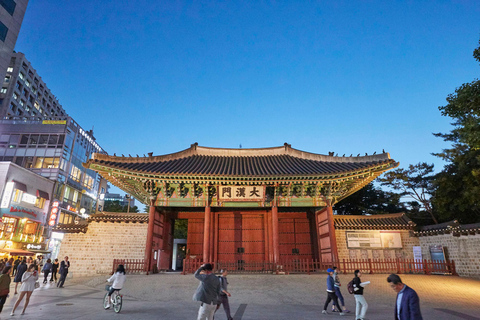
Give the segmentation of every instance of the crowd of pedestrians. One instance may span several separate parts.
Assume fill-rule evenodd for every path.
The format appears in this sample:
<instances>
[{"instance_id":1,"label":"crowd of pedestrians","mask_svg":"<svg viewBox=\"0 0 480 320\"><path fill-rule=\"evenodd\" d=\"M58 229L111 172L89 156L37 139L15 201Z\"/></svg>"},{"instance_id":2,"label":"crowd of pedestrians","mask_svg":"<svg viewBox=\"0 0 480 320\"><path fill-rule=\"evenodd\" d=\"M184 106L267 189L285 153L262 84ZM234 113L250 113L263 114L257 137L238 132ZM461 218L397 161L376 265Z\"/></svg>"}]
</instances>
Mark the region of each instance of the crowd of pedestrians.
<instances>
[{"instance_id":1,"label":"crowd of pedestrians","mask_svg":"<svg viewBox=\"0 0 480 320\"><path fill-rule=\"evenodd\" d=\"M52 264L51 259L44 260L41 255L35 259L31 257L21 257L0 259L0 314L10 293L11 276L15 284L14 291L14 295L19 294L10 315L13 316L21 302L25 299L21 315L25 314L25 311L28 306L33 291L41 285L38 282L40 271L44 276L43 283L47 284L49 274L51 274L50 282L57 281L57 272L60 273L61 287L63 287L70 265L67 256L60 265L57 258ZM59 265L64 267L59 267ZM19 284L21 284L19 289Z\"/></svg>"},{"instance_id":2,"label":"crowd of pedestrians","mask_svg":"<svg viewBox=\"0 0 480 320\"><path fill-rule=\"evenodd\" d=\"M217 277L214 273L212 264L206 263L197 270L194 275L200 282L194 295L192 300L200 302L200 307L198 311L197 320L213 320L215 312L223 305L228 320L233 320L230 312L230 308L228 299L231 295L228 291L227 270L221 270L221 275ZM399 276L395 274L391 274L387 280L393 290L398 294L395 302L394 315L394 320L423 320L420 309L420 304L418 295L413 289L402 283ZM337 312L342 316L350 312L346 307L341 290L341 284L338 273L338 269L335 266L327 270L328 274L326 284L327 297L322 312L323 314L327 314L328 305L332 302L332 312ZM353 294L355 299L355 320L364 320L368 309L368 304L364 295L364 289L371 281L361 281L362 274L360 270L354 270L354 277L347 285L348 293Z\"/></svg>"}]
</instances>

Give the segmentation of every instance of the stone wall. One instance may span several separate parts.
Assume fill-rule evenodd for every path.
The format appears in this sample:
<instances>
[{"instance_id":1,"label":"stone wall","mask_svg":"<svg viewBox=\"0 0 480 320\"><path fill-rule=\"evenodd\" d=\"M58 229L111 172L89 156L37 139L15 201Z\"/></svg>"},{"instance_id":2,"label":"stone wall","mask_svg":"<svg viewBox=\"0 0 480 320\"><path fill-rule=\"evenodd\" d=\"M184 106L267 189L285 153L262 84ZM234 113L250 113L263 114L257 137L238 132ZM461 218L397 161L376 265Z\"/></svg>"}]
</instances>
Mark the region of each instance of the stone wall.
<instances>
[{"instance_id":1,"label":"stone wall","mask_svg":"<svg viewBox=\"0 0 480 320\"><path fill-rule=\"evenodd\" d=\"M469 277L480 278L480 234L464 236L454 236L451 234L445 234L441 235L423 236L419 237L420 244L422 248L422 254L424 259L431 259L429 249L431 245L441 245L445 247L445 252L446 258L455 261L456 269L457 273L461 276Z\"/></svg>"},{"instance_id":2,"label":"stone wall","mask_svg":"<svg viewBox=\"0 0 480 320\"><path fill-rule=\"evenodd\" d=\"M346 232L348 231L357 232L362 230L355 229L349 230L342 229L340 230L335 230L339 257L340 260L345 259L392 259L396 258L409 259L413 259L413 246L419 246L419 238L410 235L410 231L406 230L392 231L393 232L399 232L401 235L403 249L347 249Z\"/></svg>"},{"instance_id":3,"label":"stone wall","mask_svg":"<svg viewBox=\"0 0 480 320\"><path fill-rule=\"evenodd\" d=\"M64 256L68 256L71 263L70 271L74 277L78 275L107 274L111 272L114 259L144 259L147 233L147 223L105 222L90 222L86 233L65 233L60 247L60 251L58 257L60 262Z\"/></svg>"}]
</instances>

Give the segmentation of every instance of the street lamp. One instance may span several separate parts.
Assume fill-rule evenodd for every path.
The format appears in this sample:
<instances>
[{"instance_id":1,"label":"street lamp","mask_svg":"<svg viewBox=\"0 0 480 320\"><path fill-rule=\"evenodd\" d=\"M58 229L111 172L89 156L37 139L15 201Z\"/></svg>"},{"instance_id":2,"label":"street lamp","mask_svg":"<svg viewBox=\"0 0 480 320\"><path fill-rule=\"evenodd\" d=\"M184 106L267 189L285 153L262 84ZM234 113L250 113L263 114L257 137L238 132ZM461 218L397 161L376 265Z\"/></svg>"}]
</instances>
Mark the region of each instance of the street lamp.
<instances>
[{"instance_id":1,"label":"street lamp","mask_svg":"<svg viewBox=\"0 0 480 320\"><path fill-rule=\"evenodd\" d=\"M126 200L127 198L127 213L129 213L130 207L130 200L131 196L128 194L126 194L125 197Z\"/></svg>"}]
</instances>

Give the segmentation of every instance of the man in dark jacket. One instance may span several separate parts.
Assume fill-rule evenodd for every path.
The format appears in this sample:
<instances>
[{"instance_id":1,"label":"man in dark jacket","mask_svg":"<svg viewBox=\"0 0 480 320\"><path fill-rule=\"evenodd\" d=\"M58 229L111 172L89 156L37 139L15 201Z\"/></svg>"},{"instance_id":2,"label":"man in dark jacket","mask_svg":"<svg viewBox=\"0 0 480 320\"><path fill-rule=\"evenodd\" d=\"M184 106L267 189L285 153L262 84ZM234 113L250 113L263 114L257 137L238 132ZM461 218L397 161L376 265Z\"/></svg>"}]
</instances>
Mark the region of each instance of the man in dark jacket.
<instances>
[{"instance_id":1,"label":"man in dark jacket","mask_svg":"<svg viewBox=\"0 0 480 320\"><path fill-rule=\"evenodd\" d=\"M68 256L67 256L63 259L65 260L61 262L59 271L60 275L60 279L58 283L57 282L57 287L62 288L63 288L64 283L68 273L70 265L70 263L68 260Z\"/></svg>"},{"instance_id":2,"label":"man in dark jacket","mask_svg":"<svg viewBox=\"0 0 480 320\"><path fill-rule=\"evenodd\" d=\"M391 274L387 279L387 281L395 292L397 292L397 297L395 307L395 313L394 315L396 320L423 320L420 309L420 305L419 298L417 294L413 289L402 283L401 278L395 274Z\"/></svg>"},{"instance_id":3,"label":"man in dark jacket","mask_svg":"<svg viewBox=\"0 0 480 320\"><path fill-rule=\"evenodd\" d=\"M219 301L219 296L222 291L221 284L218 278L213 273L213 267L210 263L206 263L199 268L194 274L195 278L199 280L200 283L193 297L193 300L201 302L201 306L199 310L197 320L213 320L214 313L216 309L217 305Z\"/></svg>"}]
</instances>

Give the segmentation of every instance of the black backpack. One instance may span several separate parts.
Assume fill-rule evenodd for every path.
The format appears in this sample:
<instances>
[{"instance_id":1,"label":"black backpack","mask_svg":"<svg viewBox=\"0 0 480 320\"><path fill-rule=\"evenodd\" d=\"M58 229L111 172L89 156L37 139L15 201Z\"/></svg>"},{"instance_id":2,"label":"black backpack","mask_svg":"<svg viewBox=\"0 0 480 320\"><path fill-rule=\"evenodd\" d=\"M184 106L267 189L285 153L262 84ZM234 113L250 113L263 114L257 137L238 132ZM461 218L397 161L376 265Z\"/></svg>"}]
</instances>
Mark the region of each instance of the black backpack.
<instances>
[{"instance_id":1,"label":"black backpack","mask_svg":"<svg viewBox=\"0 0 480 320\"><path fill-rule=\"evenodd\" d=\"M350 281L347 285L347 289L350 294L354 294L354 293L353 278L352 281Z\"/></svg>"}]
</instances>

